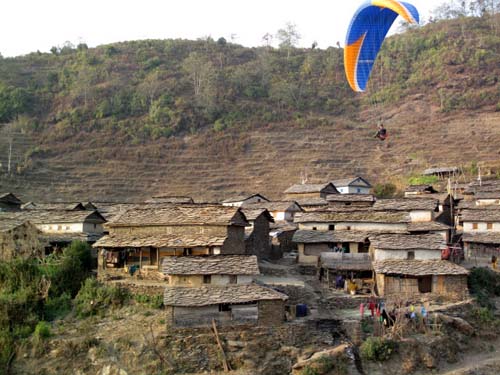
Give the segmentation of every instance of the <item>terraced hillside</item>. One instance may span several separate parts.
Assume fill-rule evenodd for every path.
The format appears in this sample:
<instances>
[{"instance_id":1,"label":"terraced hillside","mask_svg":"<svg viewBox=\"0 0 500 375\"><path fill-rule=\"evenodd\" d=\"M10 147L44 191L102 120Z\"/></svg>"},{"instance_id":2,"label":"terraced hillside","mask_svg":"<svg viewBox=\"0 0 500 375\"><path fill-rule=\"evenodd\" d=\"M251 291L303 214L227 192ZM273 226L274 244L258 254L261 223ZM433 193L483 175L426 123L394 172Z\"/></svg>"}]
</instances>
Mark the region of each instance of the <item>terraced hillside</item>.
<instances>
[{"instance_id":1,"label":"terraced hillside","mask_svg":"<svg viewBox=\"0 0 500 375\"><path fill-rule=\"evenodd\" d=\"M359 173L374 182L399 181L430 166L459 165L466 169L478 163L497 172L500 162L500 37L491 32L492 19L473 18L440 22L390 38L384 48L367 94L356 96L347 90L342 71L341 50L296 50L288 62L285 51L245 48L220 42L149 41L59 52L57 56L35 56L0 60L0 81L13 87L24 86L35 98L31 110L10 121L14 129L12 174L6 174L10 127L0 128L0 191L13 191L26 200L111 200L137 200L158 193L190 195L199 200L214 200L234 193L257 191L274 198L306 174L311 183ZM199 57L205 49L214 68L213 86L205 87L206 93L193 90L190 71L194 53ZM390 133L389 141L383 144L372 137L379 119L385 123ZM93 85L86 84L88 70L92 71ZM223 68L216 68L217 58Z\"/></svg>"}]
</instances>

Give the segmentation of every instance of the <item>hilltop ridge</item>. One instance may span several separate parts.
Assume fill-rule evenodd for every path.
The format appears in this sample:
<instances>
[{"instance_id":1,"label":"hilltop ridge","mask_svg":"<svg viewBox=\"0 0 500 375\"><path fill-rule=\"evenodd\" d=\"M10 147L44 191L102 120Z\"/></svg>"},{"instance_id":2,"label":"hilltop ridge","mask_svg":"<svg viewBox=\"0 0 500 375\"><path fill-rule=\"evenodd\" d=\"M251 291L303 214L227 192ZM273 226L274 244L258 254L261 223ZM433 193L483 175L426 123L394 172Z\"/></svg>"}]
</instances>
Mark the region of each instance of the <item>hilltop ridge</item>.
<instances>
[{"instance_id":1,"label":"hilltop ridge","mask_svg":"<svg viewBox=\"0 0 500 375\"><path fill-rule=\"evenodd\" d=\"M497 173L500 162L500 64L500 35L496 32L500 19L498 15L441 21L388 38L384 44L366 94L354 95L344 79L342 49L293 49L288 58L288 51L266 47L247 48L220 40L151 40L119 43L90 49L83 45L55 50L53 54L32 54L21 57L0 59L0 98L11 100L2 102L0 117L5 124L0 126L0 191L15 191L26 200L105 199L133 200L159 193L191 195L200 200L211 200L242 191L257 191L275 198L306 173L311 182L358 174L377 182L395 181L435 165L457 165L466 168L479 163ZM382 143L373 139L376 123L383 121L389 130L389 142ZM12 139L11 174L7 174L10 139Z\"/></svg>"}]
</instances>

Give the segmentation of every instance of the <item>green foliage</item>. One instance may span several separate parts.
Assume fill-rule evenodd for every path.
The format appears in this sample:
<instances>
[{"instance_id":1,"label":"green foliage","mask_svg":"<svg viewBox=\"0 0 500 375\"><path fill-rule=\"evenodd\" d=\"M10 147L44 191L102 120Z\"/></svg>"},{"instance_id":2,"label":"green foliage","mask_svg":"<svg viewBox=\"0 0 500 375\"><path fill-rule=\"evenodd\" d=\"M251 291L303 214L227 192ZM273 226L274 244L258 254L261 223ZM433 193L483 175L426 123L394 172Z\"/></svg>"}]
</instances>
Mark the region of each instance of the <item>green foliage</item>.
<instances>
[{"instance_id":1,"label":"green foliage","mask_svg":"<svg viewBox=\"0 0 500 375\"><path fill-rule=\"evenodd\" d=\"M144 295L140 294L142 295L134 295L134 300L139 303L143 305L145 305L149 307L159 309L163 307L163 296L161 295Z\"/></svg>"},{"instance_id":2,"label":"green foliage","mask_svg":"<svg viewBox=\"0 0 500 375\"><path fill-rule=\"evenodd\" d=\"M40 340L44 340L48 338L52 335L51 333L51 329L50 324L44 321L39 321L41 322L38 322L35 328L34 335L34 337Z\"/></svg>"},{"instance_id":3,"label":"green foliage","mask_svg":"<svg viewBox=\"0 0 500 375\"><path fill-rule=\"evenodd\" d=\"M484 325L488 325L495 321L495 317L492 310L490 308L486 307L480 307L482 308L478 308L474 309L472 313L474 317L479 323Z\"/></svg>"},{"instance_id":4,"label":"green foliage","mask_svg":"<svg viewBox=\"0 0 500 375\"><path fill-rule=\"evenodd\" d=\"M468 279L468 284L470 292L475 295L478 302L481 306L493 310L496 308L492 298L496 296L500 296L500 275L492 270L485 268L473 268L469 274Z\"/></svg>"},{"instance_id":5,"label":"green foliage","mask_svg":"<svg viewBox=\"0 0 500 375\"><path fill-rule=\"evenodd\" d=\"M44 318L50 321L66 316L70 312L72 308L72 302L71 295L67 292L66 292L59 296L49 296L45 302L44 309Z\"/></svg>"},{"instance_id":6,"label":"green foliage","mask_svg":"<svg viewBox=\"0 0 500 375\"><path fill-rule=\"evenodd\" d=\"M127 301L130 299L130 295L126 290L119 287L112 287L103 285L93 278L89 278L85 282L74 300L77 314L81 317L96 315L103 315L110 309L122 306Z\"/></svg>"},{"instance_id":7,"label":"green foliage","mask_svg":"<svg viewBox=\"0 0 500 375\"><path fill-rule=\"evenodd\" d=\"M396 349L396 343L393 341L379 337L370 337L364 341L360 348L360 353L362 358L366 360L382 362L388 360L395 351Z\"/></svg>"},{"instance_id":8,"label":"green foliage","mask_svg":"<svg viewBox=\"0 0 500 375\"><path fill-rule=\"evenodd\" d=\"M10 363L14 355L15 351L15 346L14 339L11 333L6 329L0 327L0 374L7 374Z\"/></svg>"},{"instance_id":9,"label":"green foliage","mask_svg":"<svg viewBox=\"0 0 500 375\"><path fill-rule=\"evenodd\" d=\"M394 197L395 193L396 193L397 189L395 185L391 183L380 183L375 185L373 189L374 193L374 195L378 198L390 198Z\"/></svg>"},{"instance_id":10,"label":"green foliage","mask_svg":"<svg viewBox=\"0 0 500 375\"><path fill-rule=\"evenodd\" d=\"M324 374L335 375L347 375L348 371L347 369L346 358L342 356L334 358L325 354L312 364L304 367L301 372L301 375L320 375Z\"/></svg>"},{"instance_id":11,"label":"green foliage","mask_svg":"<svg viewBox=\"0 0 500 375\"><path fill-rule=\"evenodd\" d=\"M33 98L31 92L23 88L2 85L0 81L0 123L5 123L15 119L19 115L23 113L29 113L32 105Z\"/></svg>"},{"instance_id":12,"label":"green foliage","mask_svg":"<svg viewBox=\"0 0 500 375\"><path fill-rule=\"evenodd\" d=\"M411 185L431 185L436 183L440 181L438 176L434 176L430 175L432 176L413 176L408 179L408 184Z\"/></svg>"}]
</instances>

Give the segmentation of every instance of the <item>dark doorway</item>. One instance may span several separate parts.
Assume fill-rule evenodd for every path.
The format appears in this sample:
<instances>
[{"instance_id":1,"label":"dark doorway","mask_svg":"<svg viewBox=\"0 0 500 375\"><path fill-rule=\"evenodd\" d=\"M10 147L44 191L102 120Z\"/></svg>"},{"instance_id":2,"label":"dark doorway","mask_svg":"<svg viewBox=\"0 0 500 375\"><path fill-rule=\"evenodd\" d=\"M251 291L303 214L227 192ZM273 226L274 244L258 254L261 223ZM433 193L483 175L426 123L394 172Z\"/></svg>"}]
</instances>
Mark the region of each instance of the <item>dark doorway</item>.
<instances>
[{"instance_id":1,"label":"dark doorway","mask_svg":"<svg viewBox=\"0 0 500 375\"><path fill-rule=\"evenodd\" d=\"M432 291L432 276L425 276L423 277L419 277L418 280L418 284L419 292L422 293L431 293Z\"/></svg>"}]
</instances>

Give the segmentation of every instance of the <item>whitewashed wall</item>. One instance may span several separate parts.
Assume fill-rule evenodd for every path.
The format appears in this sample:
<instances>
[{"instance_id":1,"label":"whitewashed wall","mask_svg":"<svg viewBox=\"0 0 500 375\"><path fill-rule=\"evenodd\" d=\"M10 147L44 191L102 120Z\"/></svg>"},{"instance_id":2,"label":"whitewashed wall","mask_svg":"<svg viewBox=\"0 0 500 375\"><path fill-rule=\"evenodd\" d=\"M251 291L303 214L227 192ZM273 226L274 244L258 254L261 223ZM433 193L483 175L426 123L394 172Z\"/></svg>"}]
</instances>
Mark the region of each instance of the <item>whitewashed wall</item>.
<instances>
[{"instance_id":1,"label":"whitewashed wall","mask_svg":"<svg viewBox=\"0 0 500 375\"><path fill-rule=\"evenodd\" d=\"M466 232L500 232L500 222L494 222L493 224L493 228L491 229L487 229L487 223L485 222L478 222L478 229L473 229L473 222L464 222L463 225L463 231Z\"/></svg>"},{"instance_id":2,"label":"whitewashed wall","mask_svg":"<svg viewBox=\"0 0 500 375\"><path fill-rule=\"evenodd\" d=\"M374 252L374 260L378 261L390 259L400 259L404 260L408 259L408 251L414 251L415 256L415 260L437 260L441 259L441 250L426 250L422 249L412 250L380 250L376 249Z\"/></svg>"}]
</instances>

